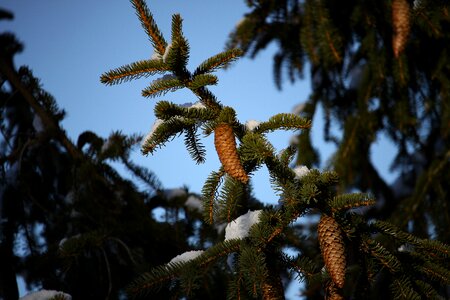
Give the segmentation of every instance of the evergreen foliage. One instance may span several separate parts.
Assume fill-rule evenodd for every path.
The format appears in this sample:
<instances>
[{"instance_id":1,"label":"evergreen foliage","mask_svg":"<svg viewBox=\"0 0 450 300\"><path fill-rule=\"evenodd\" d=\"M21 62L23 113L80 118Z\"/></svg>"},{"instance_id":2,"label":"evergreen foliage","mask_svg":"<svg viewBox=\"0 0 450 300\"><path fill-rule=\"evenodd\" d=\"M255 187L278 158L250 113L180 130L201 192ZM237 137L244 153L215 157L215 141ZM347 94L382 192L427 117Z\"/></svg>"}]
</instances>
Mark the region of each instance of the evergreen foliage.
<instances>
[{"instance_id":1,"label":"evergreen foliage","mask_svg":"<svg viewBox=\"0 0 450 300\"><path fill-rule=\"evenodd\" d=\"M311 125L310 121L293 114L279 113L250 131L238 121L232 108L221 105L205 85L218 83L216 77L198 77L227 65L242 53L231 48L206 60L192 73L186 68L189 57L189 45L182 33L181 16L174 15L172 21L172 42L165 59L171 77L164 82L158 79L145 90L168 91L181 87L191 90L205 108L192 110L164 101L155 106L155 115L161 120L159 126L150 133L142 147L144 153L151 152L175 136L185 132L185 143L194 160L201 163L203 154L196 131L201 128L205 136L215 132L216 149L223 166L208 177L202 191L204 222L214 225L228 221L224 240L217 239L212 245L203 244L204 254L178 263L163 264L138 277L129 287L130 295L139 297L158 292L157 287L166 286L176 297L205 298L213 285L220 285L228 299L284 299L284 281L290 278L288 271L296 272L297 279L306 281L304 294L311 299L325 296L330 299L365 298L419 299L431 296L448 297L449 274L448 248L446 244L406 232L404 224L393 219L381 221L367 220L368 211L376 210L375 197L365 193L342 194L339 187L351 185L371 190L375 196L383 197L367 180L372 179L378 184L382 180L371 164L369 156L371 144L382 129L395 140L404 143L403 151L407 151L411 130L415 132L416 144L429 132L422 128L410 128L419 116L442 125L425 111L415 110L408 96L416 91L419 69L411 76L406 76L406 58L408 47L396 60L386 50L386 36L393 34L384 15L390 9L389 2L364 4L360 3L333 4L325 1L247 1L253 10L237 28L229 45L239 45L246 52L254 55L274 39L280 40L282 50L275 58L275 70L280 71L282 62L287 61L291 77L303 71L303 60L308 56L316 75L314 93L308 104L308 116L313 116L318 103L322 103L327 111L327 131L330 135L331 121L344 116L342 137L333 164L337 172L310 170L301 173L291 169L291 159L304 148L311 150L311 145L300 144L298 150L290 146L279 155L264 134L277 130L307 130ZM249 183L238 176L228 164L240 165L249 177L263 165L268 168L271 183L280 196L279 206L265 206L256 223L250 223L239 238L227 239L233 223L249 222L242 213L251 208L262 208L250 196ZM314 239L307 242L298 230L298 219L318 215L327 220L319 230L313 227L308 230ZM361 85L356 92L356 98L345 97L347 83L340 77L357 66L361 67ZM143 25L150 14L144 3L133 1ZM146 29L156 51L162 37L153 33L159 31L153 22L152 29ZM441 94L437 100L435 113L445 112L445 94ZM442 177L449 160L441 161L432 168ZM292 257L284 252L289 245L299 251L298 257ZM439 203L445 205L445 189L441 178L436 182L444 196ZM238 142L217 142L221 137L228 140L229 129ZM344 22L337 22L342 11L348 17ZM402 94L397 86L408 89L408 95ZM443 23L447 15L443 13L438 16ZM227 128L225 133L218 133L217 128ZM316 239L321 239L322 256ZM218 274L224 282L213 281ZM363 174L358 169L364 159ZM430 173L429 178L422 185L431 185ZM421 92L431 95L434 89ZM419 5L432 5L424 0ZM444 12L447 7L436 5ZM391 64L392 68L379 68ZM235 148L223 151L222 147ZM380 288L387 284L391 289ZM228 161L222 156L232 156ZM419 201L425 201L425 193ZM366 44L361 39L370 39Z\"/></svg>"},{"instance_id":2,"label":"evergreen foliage","mask_svg":"<svg viewBox=\"0 0 450 300\"><path fill-rule=\"evenodd\" d=\"M134 163L130 158L131 151L143 140L139 135L124 135L118 130L105 139L90 131L83 132L73 143L61 126L65 113L27 67L15 68L12 58L24 48L11 33L0 34L0 234L0 298L18 299L16 276L20 273L28 285L65 291L77 299L116 298L135 298L168 299L283 299L289 281L302 282L301 294L307 299L446 299L450 297L449 229L450 221L448 206L449 150L449 7L445 1L352 1L348 2L279 0L247 1L250 11L232 33L226 50L206 59L190 72L187 67L190 51L188 42L182 31L181 15L173 15L170 43L165 40L144 0L130 0L155 52L151 59L137 61L105 72L99 80L108 86L146 77L159 76L141 93L146 97L157 97L186 87L199 101L190 106L159 100L155 106L156 124L141 145L142 154L150 154L183 133L186 150L196 163L205 162L205 150L201 140L213 134L222 165L207 178L200 196L183 189L166 190L153 172ZM278 41L279 50L274 57L274 80L281 88L285 69L291 82L301 78L306 68L311 67L314 91L299 114L279 113L251 129L239 121L233 108L221 104L207 86L219 84L213 72L225 68L244 54L254 57L273 41ZM395 184L384 182L370 158L371 147L382 132L399 146L393 167L401 173ZM311 142L309 127L320 105L325 109L325 139L336 144L337 150L326 171L318 171L319 157ZM269 183L280 197L277 206L264 205L252 196L251 178L262 166L269 171ZM278 130L294 131L299 142L277 153L267 135ZM124 177L112 166L119 162L133 177L133 181ZM0 10L0 18L11 19L12 13ZM162 208L164 215L158 220L154 215L156 208ZM23 242L25 253L17 253L17 242ZM63 293L52 298L66 298Z\"/></svg>"},{"instance_id":3,"label":"evergreen foliage","mask_svg":"<svg viewBox=\"0 0 450 300\"><path fill-rule=\"evenodd\" d=\"M119 131L112 132L109 137L103 138L91 131L83 132L74 143L66 134L61 124L66 112L59 108L54 98L42 88L40 82L27 67L14 67L13 57L24 48L12 33L0 33L0 40L0 203L0 299L19 299L17 276L22 276L29 289L43 288L50 290L59 290L72 295L73 299L118 299L124 297L126 285L149 267L161 264L189 247L188 238L202 230L193 224L201 220L201 215L183 206L190 195L187 191L176 199L170 198L154 173L130 160L131 153L143 138L137 135L125 135ZM110 73L105 77L112 84L139 77L142 72L157 73L166 68L161 62L144 61ZM167 214L164 222L159 222L153 215L156 208L164 208ZM115 170L114 163L122 165L135 180L128 179ZM153 299L168 299L169 291L166 287ZM2 11L0 17L11 18L12 14ZM178 217L180 211L189 217L189 221ZM57 295L53 299L63 299Z\"/></svg>"}]
</instances>

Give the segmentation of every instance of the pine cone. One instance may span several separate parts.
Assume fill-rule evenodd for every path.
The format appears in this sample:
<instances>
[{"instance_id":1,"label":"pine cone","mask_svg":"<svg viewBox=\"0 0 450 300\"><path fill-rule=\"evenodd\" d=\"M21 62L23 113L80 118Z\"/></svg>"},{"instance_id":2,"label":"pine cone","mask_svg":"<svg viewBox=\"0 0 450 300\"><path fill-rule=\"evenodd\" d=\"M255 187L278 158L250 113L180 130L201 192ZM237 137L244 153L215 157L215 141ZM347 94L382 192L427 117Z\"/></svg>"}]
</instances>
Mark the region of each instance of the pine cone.
<instances>
[{"instance_id":1,"label":"pine cone","mask_svg":"<svg viewBox=\"0 0 450 300\"><path fill-rule=\"evenodd\" d=\"M243 168L238 156L237 152L235 139L232 128L229 124L223 123L218 125L215 129L215 138L214 142L217 153L226 173L232 177L239 180L244 183L247 183L249 179L248 176Z\"/></svg>"},{"instance_id":2,"label":"pine cone","mask_svg":"<svg viewBox=\"0 0 450 300\"><path fill-rule=\"evenodd\" d=\"M410 7L406 0L393 0L392 5L392 13L393 33L393 37L392 41L393 45L394 56L398 57L400 53L404 50L408 37L410 30Z\"/></svg>"},{"instance_id":3,"label":"pine cone","mask_svg":"<svg viewBox=\"0 0 450 300\"><path fill-rule=\"evenodd\" d=\"M322 216L318 225L318 237L323 259L324 257L325 266L335 286L339 288L343 288L345 280L346 260L345 251L345 247L341 230L337 222L331 216L322 215Z\"/></svg>"},{"instance_id":4,"label":"pine cone","mask_svg":"<svg viewBox=\"0 0 450 300\"><path fill-rule=\"evenodd\" d=\"M341 290L336 288L335 284L331 281L330 280L327 284L326 289L326 293L325 300L344 300L344 298L341 293Z\"/></svg>"}]
</instances>

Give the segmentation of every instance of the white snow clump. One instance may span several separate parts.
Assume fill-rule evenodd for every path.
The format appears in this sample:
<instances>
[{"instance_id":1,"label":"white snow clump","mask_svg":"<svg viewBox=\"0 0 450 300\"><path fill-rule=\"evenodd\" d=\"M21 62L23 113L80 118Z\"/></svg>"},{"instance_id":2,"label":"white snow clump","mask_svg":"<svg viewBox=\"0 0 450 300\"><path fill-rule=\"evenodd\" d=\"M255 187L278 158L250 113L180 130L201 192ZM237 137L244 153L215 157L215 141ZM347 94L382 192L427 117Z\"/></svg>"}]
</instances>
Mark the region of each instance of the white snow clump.
<instances>
[{"instance_id":1,"label":"white snow clump","mask_svg":"<svg viewBox=\"0 0 450 300\"><path fill-rule=\"evenodd\" d=\"M164 62L166 61L168 54L169 53L172 46L171 42L170 44L168 44L165 50L164 54L162 58Z\"/></svg>"},{"instance_id":2,"label":"white snow clump","mask_svg":"<svg viewBox=\"0 0 450 300\"><path fill-rule=\"evenodd\" d=\"M63 296L65 300L70 300L72 299L71 295L59 291L51 290L39 290L41 291L32 292L20 298L19 300L47 300L58 295Z\"/></svg>"},{"instance_id":3,"label":"white snow clump","mask_svg":"<svg viewBox=\"0 0 450 300\"><path fill-rule=\"evenodd\" d=\"M142 147L146 141L150 139L156 130L164 121L160 119L156 119L150 131L147 135L142 141Z\"/></svg>"},{"instance_id":4,"label":"white snow clump","mask_svg":"<svg viewBox=\"0 0 450 300\"><path fill-rule=\"evenodd\" d=\"M296 175L294 176L298 179L299 179L308 174L311 171L305 166L298 166L293 169L293 170Z\"/></svg>"},{"instance_id":5,"label":"white snow clump","mask_svg":"<svg viewBox=\"0 0 450 300\"><path fill-rule=\"evenodd\" d=\"M197 197L193 195L190 195L185 203L185 206L190 209L199 211L200 213L203 209L203 204L201 200Z\"/></svg>"},{"instance_id":6,"label":"white snow clump","mask_svg":"<svg viewBox=\"0 0 450 300\"><path fill-rule=\"evenodd\" d=\"M241 239L247 237L249 233L251 226L259 222L259 217L263 210L251 211L249 210L246 214L242 215L228 224L225 229L225 240L237 239Z\"/></svg>"},{"instance_id":7,"label":"white snow clump","mask_svg":"<svg viewBox=\"0 0 450 300\"><path fill-rule=\"evenodd\" d=\"M169 200L179 197L183 197L186 196L186 190L182 188L174 188L170 189L164 189L163 192L165 197Z\"/></svg>"},{"instance_id":8,"label":"white snow clump","mask_svg":"<svg viewBox=\"0 0 450 300\"><path fill-rule=\"evenodd\" d=\"M260 121L252 120L248 120L245 125L247 130L249 131L253 131L261 122Z\"/></svg>"},{"instance_id":9,"label":"white snow clump","mask_svg":"<svg viewBox=\"0 0 450 300\"><path fill-rule=\"evenodd\" d=\"M185 103L179 106L184 107L189 109L190 108L192 108L203 109L207 107L202 103L199 101L198 101L193 104L190 102Z\"/></svg>"},{"instance_id":10,"label":"white snow clump","mask_svg":"<svg viewBox=\"0 0 450 300\"><path fill-rule=\"evenodd\" d=\"M194 259L204 253L204 251L202 250L193 250L181 254L173 258L169 263L170 264L177 263L181 263L189 261Z\"/></svg>"}]
</instances>

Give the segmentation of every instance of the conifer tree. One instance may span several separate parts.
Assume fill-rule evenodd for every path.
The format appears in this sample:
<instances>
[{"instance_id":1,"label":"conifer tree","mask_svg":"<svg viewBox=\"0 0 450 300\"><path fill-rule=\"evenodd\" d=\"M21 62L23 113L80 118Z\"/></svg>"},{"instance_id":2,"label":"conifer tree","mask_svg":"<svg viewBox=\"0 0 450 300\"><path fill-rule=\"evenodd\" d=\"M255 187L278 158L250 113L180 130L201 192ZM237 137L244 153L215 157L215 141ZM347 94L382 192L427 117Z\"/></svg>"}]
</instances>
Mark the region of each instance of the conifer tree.
<instances>
[{"instance_id":1,"label":"conifer tree","mask_svg":"<svg viewBox=\"0 0 450 300\"><path fill-rule=\"evenodd\" d=\"M183 88L190 90L199 102L189 108L167 101L159 101L154 108L157 122L142 146L142 153L151 154L173 137L183 134L187 150L193 159L200 163L205 159L199 131L206 137L214 133L215 144L222 166L208 177L202 191L204 222L213 226L226 223L225 236L212 244L206 243L142 274L129 285L129 294L134 297L156 296L162 287L166 287L174 298L204 299L215 290L214 298L241 299L283 299L289 274L295 274L292 278L306 282L304 293L309 298L345 299L349 298L364 299L436 299L448 297L447 287L450 283L449 246L441 242L408 232L403 224L393 219L385 220L369 219L357 208L374 207L377 198L367 193L343 193L339 187L357 180L363 187L373 187L381 182L368 157L374 131L382 125L377 110L382 108L393 114L386 117L386 126L399 125L404 130L394 136L404 143L412 121L412 114L445 112L444 97L426 112L409 111L402 116L402 108L411 108L408 94L401 94L397 84L407 91L412 80L406 71L405 53L409 51L405 41L398 42L396 59L382 41L393 41L392 21L386 21L385 12L393 12L388 2L353 5L318 1L247 1L254 10L237 29L230 45L240 45L246 52L252 44L256 53L278 35L286 50L276 57L277 70L286 59L292 71L302 70L303 50L307 52L319 77L315 92L307 106L308 118L313 115L316 104L321 100L332 113L331 102L343 103L336 112L346 116L343 145L336 155L334 166L336 170L321 171L303 166L292 168L293 157L303 164L303 149L310 149L308 133L311 123L307 118L280 112L254 128L248 128L237 119L234 109L220 103L207 86L217 84L219 79L211 73L237 59L244 52L233 47L207 59L192 71L188 70L189 44L182 31L181 15L173 15L170 44L163 36L144 0L131 0L156 55L148 60L139 61L107 71L101 77L102 82L109 85L156 74L161 76L141 92L144 97L155 97ZM271 184L280 196L279 206L262 206L253 211L248 196L252 176L263 164L269 171ZM355 103L340 94L332 79L340 75L339 67L362 66L362 80L372 88L361 90ZM290 146L277 154L266 134L278 130L291 130L305 136L298 147ZM440 152L443 157L427 174L439 177L436 182L424 181L425 194L436 187L444 196L438 204L446 205L444 180L448 162L447 154ZM345 50L349 42L361 36L373 44L363 45L357 61L348 58L353 48ZM297 225L296 220L316 215L321 217L319 224ZM352 13L352 19L337 23L332 19L342 11ZM397 33L404 40L414 33L414 24L408 33L398 24ZM436 75L441 89L446 66L441 64ZM371 92L381 97L374 107L369 103ZM300 254L293 256L285 252L286 247L296 248ZM372 56L382 60L383 64L373 62L360 66ZM375 86L375 80L388 81L382 90ZM354 21L358 29L354 37L348 33ZM355 172L363 159L367 159L362 172ZM400 97L385 104L384 100L394 95ZM286 9L304 13L305 19L299 16ZM439 13L439 21L446 16L444 11ZM416 129L417 143L422 135ZM395 133L394 128L387 127L388 133ZM363 158L354 154L363 151ZM302 38L291 42L293 36ZM373 194L384 196L373 189ZM435 92L430 88L423 93Z\"/></svg>"},{"instance_id":2,"label":"conifer tree","mask_svg":"<svg viewBox=\"0 0 450 300\"><path fill-rule=\"evenodd\" d=\"M188 209L187 200L195 195L186 189L166 190L153 172L134 163L130 158L130 153L140 142L142 137L135 135L128 136L118 131L105 138L101 137L90 131L83 132L74 144L60 124L66 113L59 108L54 98L42 88L41 84L28 67L14 67L14 56L23 50L23 46L12 33L2 32L0 36L0 191L0 299L16 300L19 296L17 276L23 276L29 290L38 288L61 291L72 295L73 299L118 299L125 296L125 288L131 280L151 266L161 264L177 254L189 249L188 239L200 230L193 225L202 217L198 212ZM153 215L154 209L163 207L168 212L164 222L159 222ZM133 177L133 181L121 174L113 167L112 162L121 163ZM0 10L0 18L12 19L12 13ZM167 299L168 290L162 289L156 299ZM179 218L183 211L187 218Z\"/></svg>"}]
</instances>

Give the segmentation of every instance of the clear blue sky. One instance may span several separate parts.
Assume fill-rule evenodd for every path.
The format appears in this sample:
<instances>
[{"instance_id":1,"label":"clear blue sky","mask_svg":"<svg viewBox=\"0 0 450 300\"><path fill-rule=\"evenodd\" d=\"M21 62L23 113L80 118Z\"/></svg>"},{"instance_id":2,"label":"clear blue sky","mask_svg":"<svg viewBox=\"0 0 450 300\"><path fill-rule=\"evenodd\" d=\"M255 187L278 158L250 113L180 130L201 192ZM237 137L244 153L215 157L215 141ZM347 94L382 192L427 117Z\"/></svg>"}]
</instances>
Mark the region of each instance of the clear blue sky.
<instances>
[{"instance_id":1,"label":"clear blue sky","mask_svg":"<svg viewBox=\"0 0 450 300\"><path fill-rule=\"evenodd\" d=\"M15 58L16 66L27 65L33 70L35 76L41 79L42 86L54 96L59 104L68 114L62 125L74 141L84 130L90 130L106 138L112 131L119 130L127 134L137 133L146 134L155 120L153 109L158 99L149 99L141 97L141 91L153 78L146 78L113 86L106 86L100 83L99 78L102 73L112 68L151 57L153 50L128 0L71 1L67 0L5 0L0 6L13 12L15 16L14 22L0 22L0 31L12 31L25 46L24 52ZM309 78L295 84L286 83L282 91L276 90L272 75L272 57L275 49L273 45L254 60L244 58L236 62L232 68L218 72L219 84L211 89L222 103L235 108L241 123L251 119L262 121L277 113L291 112L293 107L307 99L310 91ZM223 50L228 35L247 10L243 0L218 1L180 0L149 1L148 5L165 37L170 41L170 25L172 13L180 13L184 20L183 31L191 46L190 68L194 68L205 59ZM209 173L220 167L211 136L203 140L207 148L207 163L198 166L190 158L181 138L168 143L166 147L158 150L154 156L143 157L138 150L133 156L138 163L146 166L156 173L166 188L173 188L186 185L194 192L199 192ZM254 196L267 203L277 203L277 198L270 188L267 173L264 169L253 176ZM382 141L373 150L373 159L380 162L380 172L390 180L387 171L391 149L388 143ZM322 161L326 161L334 148L322 142L322 121L316 117L313 129L313 141L322 153ZM180 104L197 101L194 95L186 92L178 91L166 95L158 100L168 100ZM276 132L268 136L279 151L288 145L292 133Z\"/></svg>"}]
</instances>

